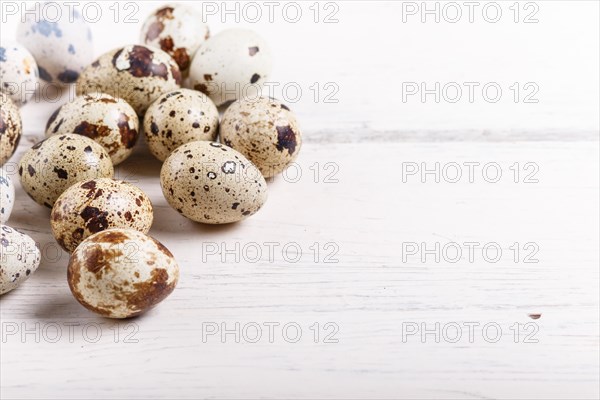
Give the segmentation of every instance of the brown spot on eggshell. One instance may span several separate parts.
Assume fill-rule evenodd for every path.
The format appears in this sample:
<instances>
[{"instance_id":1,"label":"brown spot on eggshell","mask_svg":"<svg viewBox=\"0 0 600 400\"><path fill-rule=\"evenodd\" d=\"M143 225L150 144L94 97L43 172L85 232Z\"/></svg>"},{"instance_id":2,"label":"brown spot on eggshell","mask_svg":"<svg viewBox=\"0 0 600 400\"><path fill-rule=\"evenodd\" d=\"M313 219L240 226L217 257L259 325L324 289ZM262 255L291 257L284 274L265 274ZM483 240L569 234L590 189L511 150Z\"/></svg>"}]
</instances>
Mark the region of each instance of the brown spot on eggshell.
<instances>
[{"instance_id":1,"label":"brown spot on eggshell","mask_svg":"<svg viewBox=\"0 0 600 400\"><path fill-rule=\"evenodd\" d=\"M140 78L143 77L158 77L165 80L168 80L168 68L166 64L162 63L154 63L153 58L154 52L145 46L133 45L127 55L129 62L129 68L126 69L132 76ZM122 48L121 50L117 51L113 57L113 64L117 69L117 61L123 50Z\"/></svg>"},{"instance_id":2,"label":"brown spot on eggshell","mask_svg":"<svg viewBox=\"0 0 600 400\"><path fill-rule=\"evenodd\" d=\"M205 84L199 83L194 86L194 89L199 91L207 95L211 94L210 93L207 86Z\"/></svg>"},{"instance_id":3,"label":"brown spot on eggshell","mask_svg":"<svg viewBox=\"0 0 600 400\"><path fill-rule=\"evenodd\" d=\"M125 295L127 304L130 309L135 310L133 316L152 307L159 303L164 299L174 290L176 284L176 280L168 284L169 276L166 270L161 268L156 268L151 271L151 278L146 281L133 284L134 290L133 292L129 292Z\"/></svg>"},{"instance_id":4,"label":"brown spot on eggshell","mask_svg":"<svg viewBox=\"0 0 600 400\"><path fill-rule=\"evenodd\" d=\"M279 151L283 151L284 149L288 150L289 154L293 154L296 148L296 135L290 126L278 126L276 127L278 135L278 139L276 147Z\"/></svg>"},{"instance_id":5,"label":"brown spot on eggshell","mask_svg":"<svg viewBox=\"0 0 600 400\"><path fill-rule=\"evenodd\" d=\"M138 134L137 130L130 128L129 122L129 118L125 113L120 113L119 118L117 124L121 137L121 143L128 149L132 149L136 142L137 142Z\"/></svg>"},{"instance_id":6,"label":"brown spot on eggshell","mask_svg":"<svg viewBox=\"0 0 600 400\"><path fill-rule=\"evenodd\" d=\"M54 111L48 120L46 126L46 130L48 130L50 126L54 123L62 107L59 107Z\"/></svg>"},{"instance_id":7,"label":"brown spot on eggshell","mask_svg":"<svg viewBox=\"0 0 600 400\"><path fill-rule=\"evenodd\" d=\"M109 224L107 219L108 213L103 211L96 207L86 206L80 215L85 222L86 228L91 232L95 233L99 232L108 228Z\"/></svg>"},{"instance_id":8,"label":"brown spot on eggshell","mask_svg":"<svg viewBox=\"0 0 600 400\"><path fill-rule=\"evenodd\" d=\"M102 241L107 243L118 244L124 243L128 241L129 237L125 234L120 231L116 230L109 230L111 231L104 232L102 235Z\"/></svg>"},{"instance_id":9,"label":"brown spot on eggshell","mask_svg":"<svg viewBox=\"0 0 600 400\"><path fill-rule=\"evenodd\" d=\"M100 125L92 124L86 121L83 121L73 129L73 132L93 139L100 137L103 137L109 135L111 131L108 127L104 125Z\"/></svg>"},{"instance_id":10,"label":"brown spot on eggshell","mask_svg":"<svg viewBox=\"0 0 600 400\"><path fill-rule=\"evenodd\" d=\"M162 18L171 19L175 18L173 16L174 7L170 7L166 6L168 7L164 7L156 11L155 15L160 19Z\"/></svg>"},{"instance_id":11,"label":"brown spot on eggshell","mask_svg":"<svg viewBox=\"0 0 600 400\"><path fill-rule=\"evenodd\" d=\"M54 171L60 179L68 179L68 173L65 169L56 167L55 166L53 171Z\"/></svg>"}]
</instances>

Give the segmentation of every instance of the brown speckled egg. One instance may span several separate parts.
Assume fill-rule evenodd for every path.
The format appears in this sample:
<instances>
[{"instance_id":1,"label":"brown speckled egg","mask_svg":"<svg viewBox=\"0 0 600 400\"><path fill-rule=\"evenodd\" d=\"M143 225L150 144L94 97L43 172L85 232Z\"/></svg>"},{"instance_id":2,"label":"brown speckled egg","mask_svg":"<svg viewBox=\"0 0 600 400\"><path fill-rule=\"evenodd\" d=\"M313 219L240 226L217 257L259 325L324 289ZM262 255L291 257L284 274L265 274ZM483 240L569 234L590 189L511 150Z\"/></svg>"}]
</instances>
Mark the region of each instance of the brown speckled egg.
<instances>
[{"instance_id":1,"label":"brown speckled egg","mask_svg":"<svg viewBox=\"0 0 600 400\"><path fill-rule=\"evenodd\" d=\"M51 215L51 225L53 234L59 245L70 253L85 239L95 233L112 228L124 228L137 230L147 234L151 227L153 219L153 210L151 202L147 195L139 188L128 183L107 178L99 178L75 184L66 190L58 199L54 205Z\"/></svg>"},{"instance_id":2,"label":"brown speckled egg","mask_svg":"<svg viewBox=\"0 0 600 400\"><path fill-rule=\"evenodd\" d=\"M82 72L77 83L77 94L97 92L105 93L122 98L130 104L140 115L144 113L148 106L162 94L173 90L179 87L181 83L181 73L175 61L165 52L156 48L151 48L141 45L129 45L122 48L116 49L102 55Z\"/></svg>"},{"instance_id":3,"label":"brown speckled egg","mask_svg":"<svg viewBox=\"0 0 600 400\"><path fill-rule=\"evenodd\" d=\"M223 143L235 149L244 155L257 166L266 178L272 177L280 173L297 158L302 144L302 136L295 116L286 105L272 99L262 97L254 100L245 99L236 101L228 107L223 116L220 129L220 136Z\"/></svg>"},{"instance_id":4,"label":"brown speckled egg","mask_svg":"<svg viewBox=\"0 0 600 400\"><path fill-rule=\"evenodd\" d=\"M187 89L180 89L175 91L165 94L155 101L148 109L144 117L144 132L149 148L153 155L161 161L165 160L171 152L181 145L194 141L202 140L215 141L218 132L219 114L213 102L205 95L199 92Z\"/></svg>"},{"instance_id":5,"label":"brown speckled egg","mask_svg":"<svg viewBox=\"0 0 600 400\"><path fill-rule=\"evenodd\" d=\"M131 155L134 146L139 136L139 119L134 109L124 100L107 94L97 93L92 93L88 95L77 96L72 102L63 105L52 114L46 125L46 136L57 134L74 133L86 136L94 140L105 148L109 154L114 165L119 164Z\"/></svg>"},{"instance_id":6,"label":"brown speckled egg","mask_svg":"<svg viewBox=\"0 0 600 400\"><path fill-rule=\"evenodd\" d=\"M221 224L239 221L257 212L267 200L267 185L259 170L239 152L218 143L203 141L196 141L178 147L165 161L161 170L161 185L164 196L172 207L191 220L211 224Z\"/></svg>"},{"instance_id":7,"label":"brown speckled egg","mask_svg":"<svg viewBox=\"0 0 600 400\"><path fill-rule=\"evenodd\" d=\"M68 267L68 284L75 298L84 306L94 312L110 318L126 318L138 315L150 309L162 301L174 290L179 278L179 268L171 252L161 243L139 231L117 228L97 233L89 237L80 244L71 256Z\"/></svg>"},{"instance_id":8,"label":"brown speckled egg","mask_svg":"<svg viewBox=\"0 0 600 400\"><path fill-rule=\"evenodd\" d=\"M141 33L140 41L147 45L159 48L171 55L177 63L183 75L187 75L191 59L202 42L206 40L209 36L209 28L203 21L202 15L196 8L181 4L171 4L162 7L153 12L146 20L142 28Z\"/></svg>"},{"instance_id":9,"label":"brown speckled egg","mask_svg":"<svg viewBox=\"0 0 600 400\"><path fill-rule=\"evenodd\" d=\"M52 136L36 144L24 154L20 161L19 172L21 183L24 189L34 201L51 209L55 202L64 191L75 183L101 177L112 178L114 174L114 169L109 156L105 149L94 141L84 136L73 134L65 134Z\"/></svg>"},{"instance_id":10,"label":"brown speckled egg","mask_svg":"<svg viewBox=\"0 0 600 400\"><path fill-rule=\"evenodd\" d=\"M6 94L0 92L0 166L2 166L14 153L19 143L22 132L22 122L18 107L14 103Z\"/></svg>"}]
</instances>

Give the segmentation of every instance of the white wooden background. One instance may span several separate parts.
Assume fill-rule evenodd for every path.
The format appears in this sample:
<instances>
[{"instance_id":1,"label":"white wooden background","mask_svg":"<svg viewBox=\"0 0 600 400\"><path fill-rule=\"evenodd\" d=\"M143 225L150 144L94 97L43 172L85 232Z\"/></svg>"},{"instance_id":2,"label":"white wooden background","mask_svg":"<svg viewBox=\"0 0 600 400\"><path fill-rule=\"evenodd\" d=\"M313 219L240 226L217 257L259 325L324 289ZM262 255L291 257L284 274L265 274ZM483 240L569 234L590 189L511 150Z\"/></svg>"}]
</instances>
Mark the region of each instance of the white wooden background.
<instances>
[{"instance_id":1,"label":"white wooden background","mask_svg":"<svg viewBox=\"0 0 600 400\"><path fill-rule=\"evenodd\" d=\"M262 211L241 224L219 228L194 224L170 209L162 196L157 178L160 167L141 142L133 157L117 169L117 175L142 187L155 205L155 222L150 233L173 251L182 269L179 286L165 302L141 318L120 322L97 317L76 303L66 284L67 254L57 253L48 222L49 212L26 197L15 176L18 203L9 224L34 237L45 254L40 268L21 288L1 297L0 398L20 398L599 398L599 278L598 2L537 2L539 24L490 23L401 23L401 3L339 2L338 24L245 23L271 39L277 59L274 81L299 83L306 92L294 107L301 119L306 142L298 162L303 176L295 183L280 177L270 183L270 199ZM507 88L514 82L538 82L538 104L514 103L506 94L499 103L401 102L401 82L495 81ZM474 183L421 182L413 176L403 183L402 162L427 163L498 162L504 174L499 183L488 183L477 173ZM402 243L470 242L499 243L504 257L493 265L476 253L475 262L421 262L417 256L402 260ZM69 98L67 94L55 103L31 103L22 109L26 135L12 161L43 136L45 121L55 107ZM415 335L403 340L403 326L424 323L427 328L465 322L480 323L470 344L466 327L458 343ZM137 38L138 24L111 25L109 17L92 26L99 53ZM203 338L203 329L224 324L231 330L238 322L242 328L256 322L263 327L263 337L255 344L251 328L237 343L233 334ZM203 252L214 244L232 249L258 243L264 253L258 262ZM309 88L314 83L335 82L339 87L338 104L315 102ZM514 262L509 247L515 242L538 244L537 263ZM537 164L537 183L514 183L510 165ZM503 334L496 344L483 339L481 325L499 323ZM292 344L282 335L281 326L294 322L302 328L302 339ZM302 248L301 261L292 264L280 249L291 242ZM1 28L3 42L14 34L16 19L10 18ZM213 33L235 24L209 20ZM140 3L140 19L160 3ZM279 243L272 261L265 243ZM271 344L267 323L279 323ZM525 340L526 329L537 329L531 344ZM517 323L522 328L516 344L511 326ZM331 264L323 259L333 249L339 249ZM333 344L324 339L337 326ZM318 344L314 340L314 323L319 323ZM314 242L321 250L314 260ZM301 3L308 16L310 3ZM500 3L506 13L511 3ZM94 342L98 325L102 335ZM528 315L542 313L536 321Z\"/></svg>"}]
</instances>

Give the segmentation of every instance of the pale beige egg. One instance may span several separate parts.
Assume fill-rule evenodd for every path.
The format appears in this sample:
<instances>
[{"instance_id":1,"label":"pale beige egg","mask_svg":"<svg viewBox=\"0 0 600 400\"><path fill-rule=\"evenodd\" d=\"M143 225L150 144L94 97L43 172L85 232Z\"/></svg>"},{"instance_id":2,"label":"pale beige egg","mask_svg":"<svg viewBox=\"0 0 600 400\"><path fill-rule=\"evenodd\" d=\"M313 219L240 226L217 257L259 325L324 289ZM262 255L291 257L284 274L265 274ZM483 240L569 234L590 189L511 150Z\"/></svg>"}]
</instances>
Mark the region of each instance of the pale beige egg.
<instances>
[{"instance_id":1,"label":"pale beige egg","mask_svg":"<svg viewBox=\"0 0 600 400\"><path fill-rule=\"evenodd\" d=\"M214 141L218 133L219 113L213 102L205 95L199 92L187 89L180 89L165 94L155 101L148 109L144 117L144 132L148 146L153 155L161 161L165 160L173 150L182 145L193 141L202 140Z\"/></svg>"},{"instance_id":2,"label":"pale beige egg","mask_svg":"<svg viewBox=\"0 0 600 400\"><path fill-rule=\"evenodd\" d=\"M228 107L223 116L220 129L221 142L235 149L244 155L258 167L266 178L272 177L280 173L298 157L302 144L302 135L296 117L288 107L277 100L262 97L257 99L245 99L236 101Z\"/></svg>"},{"instance_id":3,"label":"pale beige egg","mask_svg":"<svg viewBox=\"0 0 600 400\"><path fill-rule=\"evenodd\" d=\"M39 204L51 208L60 195L68 188L78 182L96 178L112 178L114 174L114 169L109 155L103 147L91 139L77 134L65 134L52 136L37 143L22 156L19 165L19 174L22 186L26 193Z\"/></svg>"},{"instance_id":4,"label":"pale beige egg","mask_svg":"<svg viewBox=\"0 0 600 400\"><path fill-rule=\"evenodd\" d=\"M259 170L241 154L235 150L219 143L204 141L196 141L178 147L164 162L161 171L161 184L163 193L169 204L182 215L194 221L210 224L222 224L240 221L254 214L263 206L267 199L267 185Z\"/></svg>"}]
</instances>

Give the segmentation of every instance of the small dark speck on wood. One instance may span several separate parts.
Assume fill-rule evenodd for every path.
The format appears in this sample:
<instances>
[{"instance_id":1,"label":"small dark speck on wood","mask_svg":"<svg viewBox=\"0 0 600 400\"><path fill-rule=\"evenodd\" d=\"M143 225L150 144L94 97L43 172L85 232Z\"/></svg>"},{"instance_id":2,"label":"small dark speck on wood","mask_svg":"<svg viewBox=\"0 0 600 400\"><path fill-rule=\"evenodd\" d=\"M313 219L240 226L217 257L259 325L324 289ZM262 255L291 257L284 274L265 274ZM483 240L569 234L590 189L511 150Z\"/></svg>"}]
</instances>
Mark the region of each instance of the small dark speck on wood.
<instances>
[{"instance_id":1,"label":"small dark speck on wood","mask_svg":"<svg viewBox=\"0 0 600 400\"><path fill-rule=\"evenodd\" d=\"M542 314L540 313L533 313L528 315L531 319L537 320L537 319L541 318Z\"/></svg>"}]
</instances>

